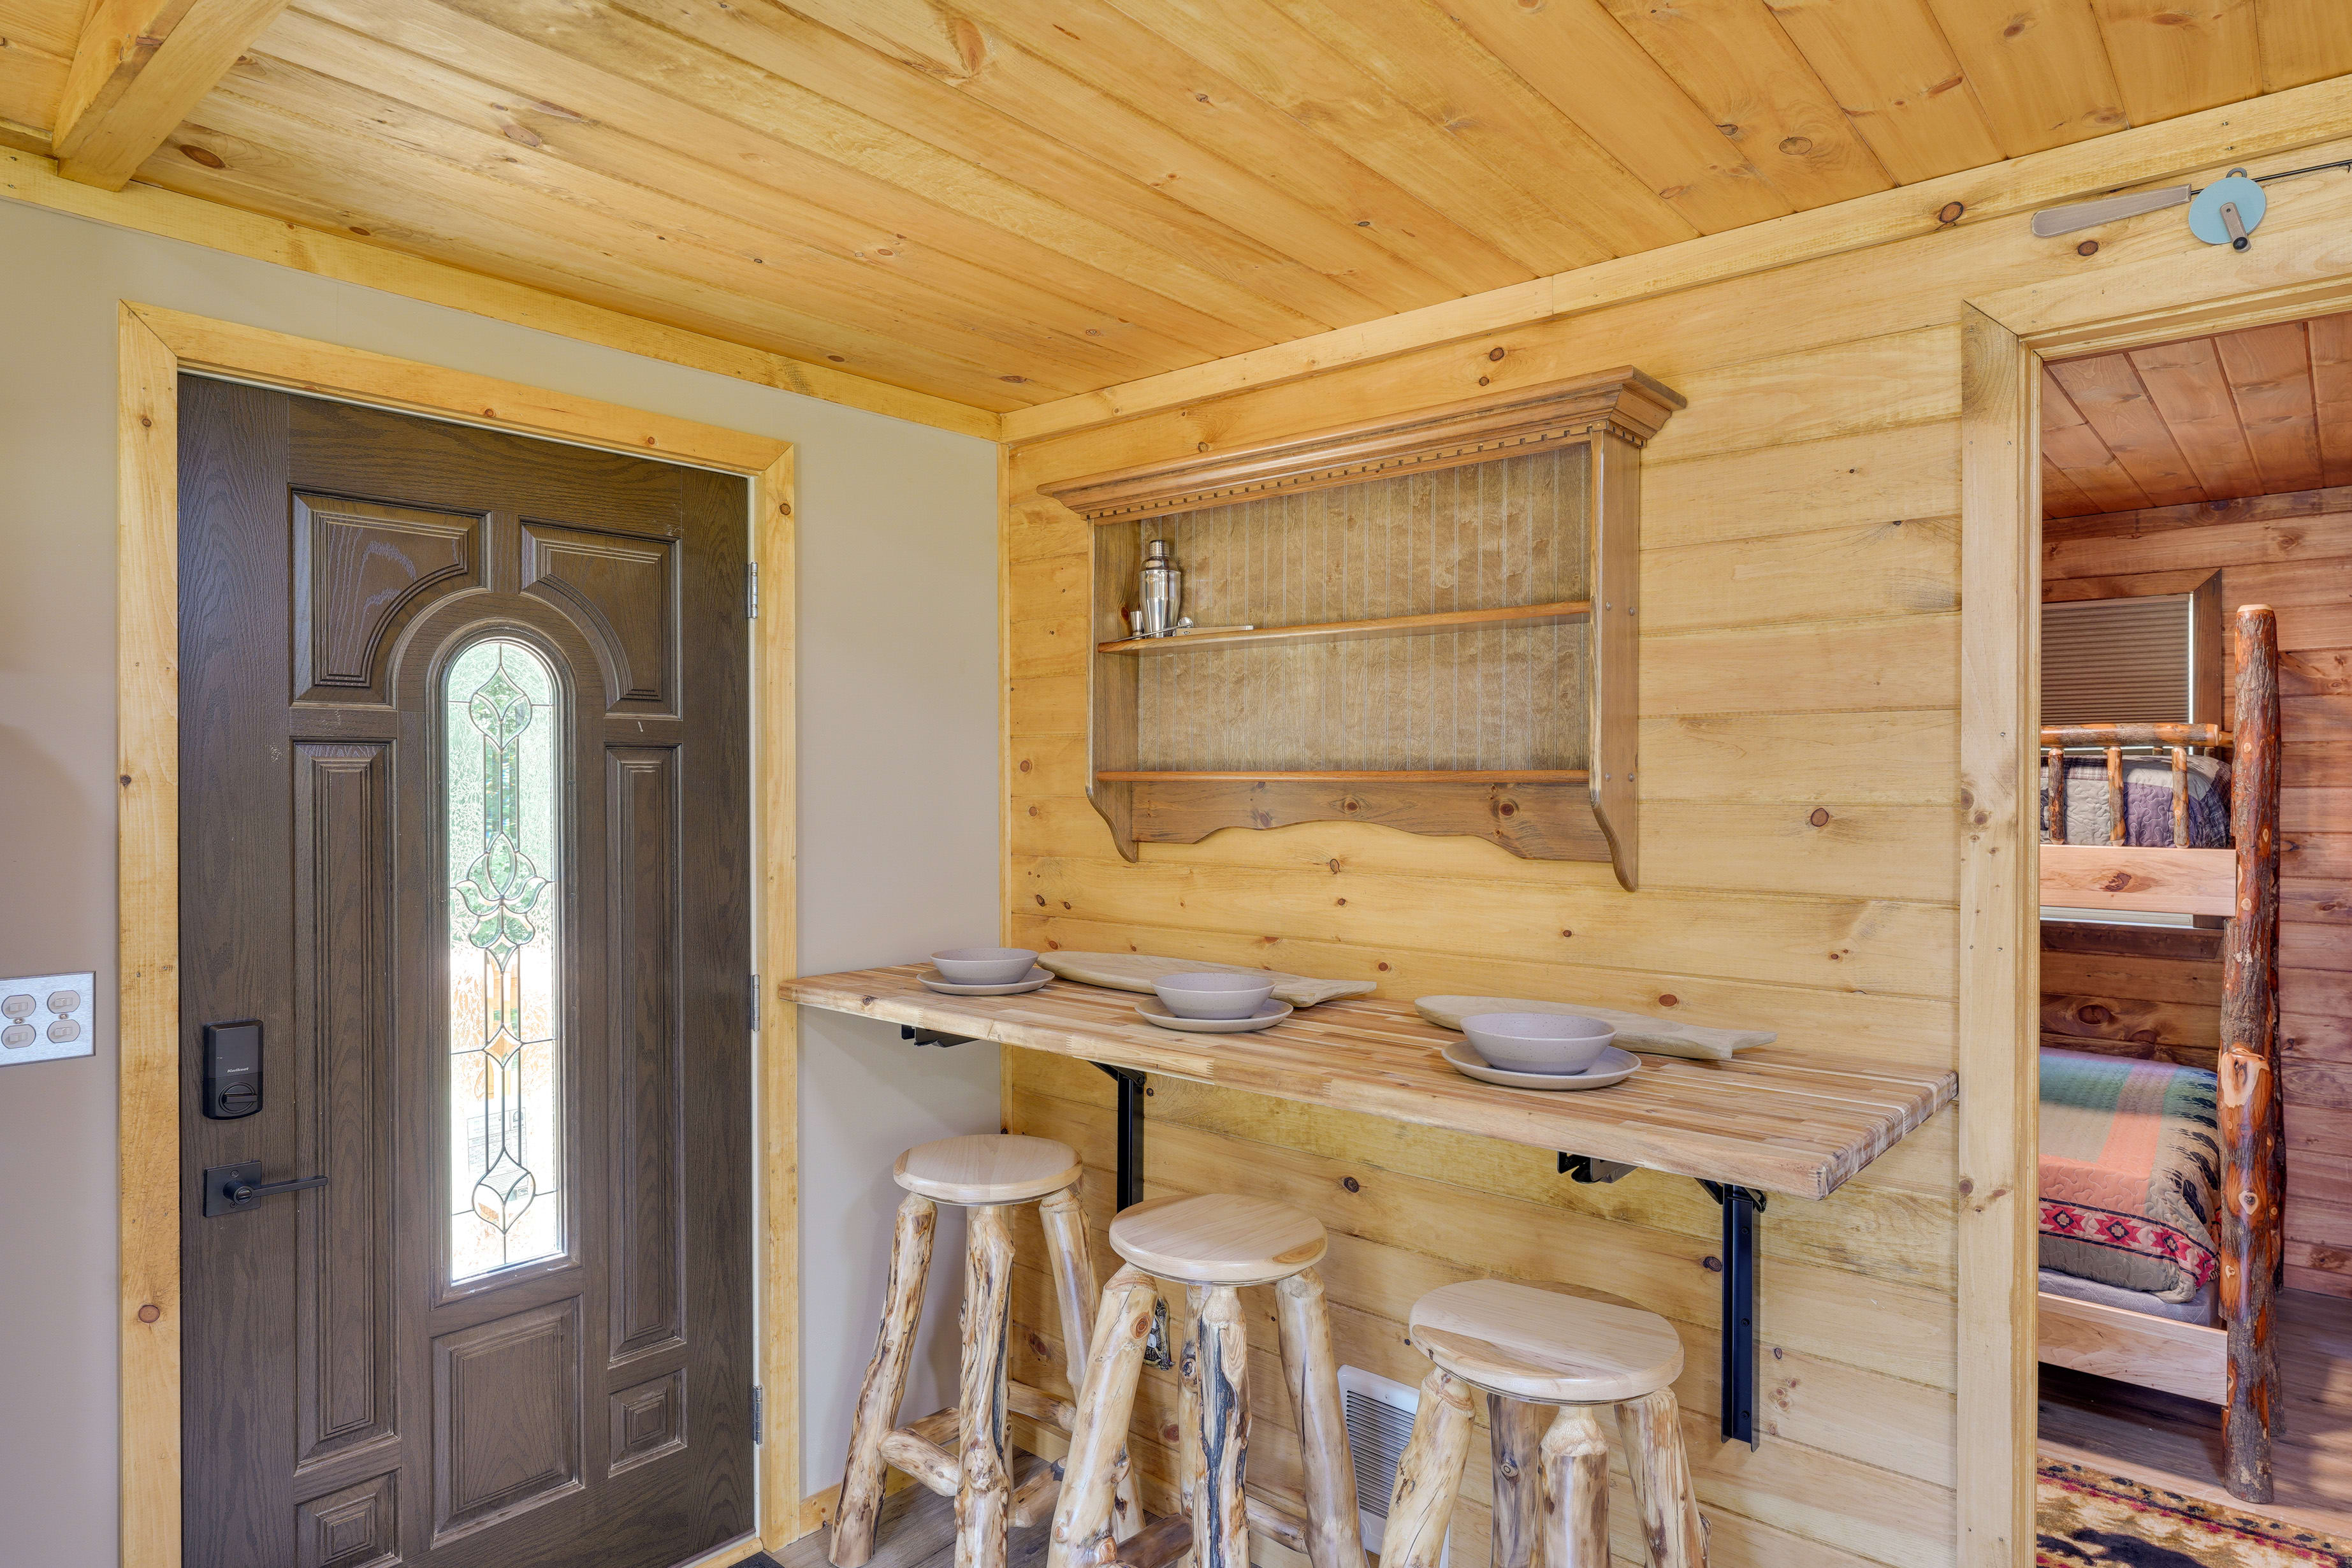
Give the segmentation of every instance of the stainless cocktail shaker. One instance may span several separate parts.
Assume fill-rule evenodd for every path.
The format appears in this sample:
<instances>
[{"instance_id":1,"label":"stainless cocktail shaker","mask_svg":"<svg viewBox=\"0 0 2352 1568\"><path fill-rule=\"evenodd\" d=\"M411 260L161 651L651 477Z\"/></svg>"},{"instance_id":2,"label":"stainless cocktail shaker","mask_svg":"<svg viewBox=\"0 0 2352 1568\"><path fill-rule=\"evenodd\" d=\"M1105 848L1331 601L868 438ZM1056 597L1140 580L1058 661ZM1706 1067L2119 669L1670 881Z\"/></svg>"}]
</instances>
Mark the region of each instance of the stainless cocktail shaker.
<instances>
[{"instance_id":1,"label":"stainless cocktail shaker","mask_svg":"<svg viewBox=\"0 0 2352 1568\"><path fill-rule=\"evenodd\" d=\"M1141 602L1139 636L1164 637L1175 631L1181 624L1183 574L1170 553L1169 541L1156 539L1149 542L1147 557L1141 568Z\"/></svg>"}]
</instances>

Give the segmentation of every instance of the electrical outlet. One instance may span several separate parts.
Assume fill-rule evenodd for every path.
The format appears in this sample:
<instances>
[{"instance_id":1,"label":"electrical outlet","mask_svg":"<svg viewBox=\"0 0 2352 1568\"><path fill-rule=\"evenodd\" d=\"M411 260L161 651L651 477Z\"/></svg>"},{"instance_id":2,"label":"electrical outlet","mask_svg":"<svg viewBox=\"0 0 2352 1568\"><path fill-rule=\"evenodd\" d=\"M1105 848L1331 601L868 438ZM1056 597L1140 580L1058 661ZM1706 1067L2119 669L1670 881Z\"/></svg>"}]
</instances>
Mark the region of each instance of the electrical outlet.
<instances>
[{"instance_id":1,"label":"electrical outlet","mask_svg":"<svg viewBox=\"0 0 2352 1568\"><path fill-rule=\"evenodd\" d=\"M92 1055L94 1048L94 973L85 973L0 979L0 1066Z\"/></svg>"}]
</instances>

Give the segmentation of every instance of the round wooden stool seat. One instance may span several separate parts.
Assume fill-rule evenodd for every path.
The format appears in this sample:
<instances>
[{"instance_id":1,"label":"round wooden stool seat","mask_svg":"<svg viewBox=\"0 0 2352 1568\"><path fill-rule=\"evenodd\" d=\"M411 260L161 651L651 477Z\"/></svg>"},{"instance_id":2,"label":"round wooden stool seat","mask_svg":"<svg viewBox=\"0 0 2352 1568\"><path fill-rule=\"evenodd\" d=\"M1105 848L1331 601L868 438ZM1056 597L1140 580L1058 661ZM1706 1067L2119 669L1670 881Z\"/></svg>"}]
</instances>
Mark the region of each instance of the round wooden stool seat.
<instances>
[{"instance_id":1,"label":"round wooden stool seat","mask_svg":"<svg viewBox=\"0 0 2352 1568\"><path fill-rule=\"evenodd\" d=\"M1653 1313L1495 1279L1475 1279L1440 1288L1418 1299L1409 1317L1411 1341L1440 1367L1479 1389L1547 1405L1612 1404L1637 1399L1670 1386L1683 1367L1683 1346L1668 1321Z\"/></svg>"},{"instance_id":2,"label":"round wooden stool seat","mask_svg":"<svg viewBox=\"0 0 2352 1568\"><path fill-rule=\"evenodd\" d=\"M1148 1201L1122 1210L1109 1226L1109 1243L1123 1259L1156 1278L1204 1286L1242 1286L1265 1284L1289 1278L1315 1265L1328 1247L1324 1227L1309 1215L1288 1205L1256 1198L1223 1194L1200 1194Z\"/></svg>"},{"instance_id":3,"label":"round wooden stool seat","mask_svg":"<svg viewBox=\"0 0 2352 1568\"><path fill-rule=\"evenodd\" d=\"M903 1152L894 1166L893 1178L902 1188L935 1201L963 1206L1010 1205L1038 1199L1068 1187L1080 1180L1082 1165L1072 1148L1054 1140L1010 1134L980 1134L949 1138L919 1145Z\"/></svg>"}]
</instances>

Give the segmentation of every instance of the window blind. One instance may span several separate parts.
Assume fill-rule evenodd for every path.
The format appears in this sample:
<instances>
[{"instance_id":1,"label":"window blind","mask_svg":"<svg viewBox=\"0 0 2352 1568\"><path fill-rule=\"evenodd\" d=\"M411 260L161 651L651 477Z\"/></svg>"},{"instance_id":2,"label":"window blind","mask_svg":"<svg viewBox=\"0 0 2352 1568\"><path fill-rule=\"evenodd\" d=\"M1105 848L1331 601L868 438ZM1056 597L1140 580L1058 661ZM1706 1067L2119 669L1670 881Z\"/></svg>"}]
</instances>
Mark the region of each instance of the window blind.
<instances>
[{"instance_id":1,"label":"window blind","mask_svg":"<svg viewBox=\"0 0 2352 1568\"><path fill-rule=\"evenodd\" d=\"M2185 721L2190 717L2190 596L2182 595L2047 604L2042 607L2041 722L2044 725Z\"/></svg>"}]
</instances>

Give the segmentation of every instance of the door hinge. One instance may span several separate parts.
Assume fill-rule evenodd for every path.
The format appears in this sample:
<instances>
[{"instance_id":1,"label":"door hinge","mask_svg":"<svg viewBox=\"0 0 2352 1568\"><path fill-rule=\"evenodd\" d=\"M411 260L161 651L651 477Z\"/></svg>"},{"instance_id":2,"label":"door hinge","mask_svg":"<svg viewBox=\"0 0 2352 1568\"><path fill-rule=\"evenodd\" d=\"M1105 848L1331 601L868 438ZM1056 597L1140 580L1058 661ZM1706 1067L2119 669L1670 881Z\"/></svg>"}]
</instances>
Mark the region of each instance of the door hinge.
<instances>
[{"instance_id":1,"label":"door hinge","mask_svg":"<svg viewBox=\"0 0 2352 1568\"><path fill-rule=\"evenodd\" d=\"M757 618L759 615L759 567L757 562L747 563L746 613L747 618Z\"/></svg>"},{"instance_id":2,"label":"door hinge","mask_svg":"<svg viewBox=\"0 0 2352 1568\"><path fill-rule=\"evenodd\" d=\"M761 1026L761 999L760 975L755 973L749 975L749 1029L757 1032Z\"/></svg>"},{"instance_id":3,"label":"door hinge","mask_svg":"<svg viewBox=\"0 0 2352 1568\"><path fill-rule=\"evenodd\" d=\"M756 1446L764 1444L764 1389L760 1385L754 1384L751 1391L751 1426L752 1440Z\"/></svg>"}]
</instances>

